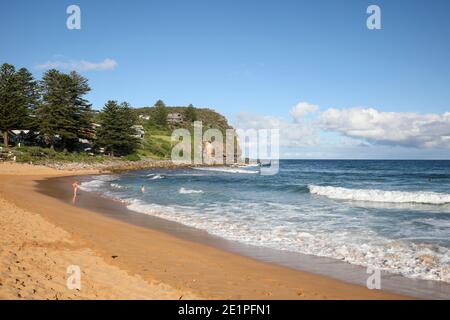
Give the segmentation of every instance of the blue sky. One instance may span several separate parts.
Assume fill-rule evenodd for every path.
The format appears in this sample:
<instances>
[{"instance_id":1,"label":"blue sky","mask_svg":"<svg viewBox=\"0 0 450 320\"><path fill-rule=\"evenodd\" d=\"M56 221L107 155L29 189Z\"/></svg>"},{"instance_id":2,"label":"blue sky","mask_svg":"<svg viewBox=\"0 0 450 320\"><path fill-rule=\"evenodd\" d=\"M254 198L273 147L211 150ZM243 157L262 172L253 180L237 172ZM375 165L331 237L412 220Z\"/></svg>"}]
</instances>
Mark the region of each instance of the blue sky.
<instances>
[{"instance_id":1,"label":"blue sky","mask_svg":"<svg viewBox=\"0 0 450 320\"><path fill-rule=\"evenodd\" d=\"M0 63L7 62L29 68L38 79L44 71L43 65L78 66L80 61L91 62L91 70L80 70L89 80L93 90L89 98L95 108L99 108L108 100L128 101L134 106L152 105L158 98L170 105L185 105L208 106L226 115L234 125L249 127L249 120L260 119L259 127L278 125L299 133L281 135L284 157L344 158L450 158L450 116L444 116L450 109L450 2L445 0L424 1L365 1L361 0L277 1L246 0L234 1L64 1L60 0L38 1L1 1L0 8ZM71 3L81 7L81 30L67 30L66 25L66 9ZM367 8L371 3L381 7L382 30L370 30L366 28ZM292 117L292 110L300 101L316 106L299 117ZM302 134L305 127L311 130ZM303 110L304 103L297 110Z\"/></svg>"}]
</instances>

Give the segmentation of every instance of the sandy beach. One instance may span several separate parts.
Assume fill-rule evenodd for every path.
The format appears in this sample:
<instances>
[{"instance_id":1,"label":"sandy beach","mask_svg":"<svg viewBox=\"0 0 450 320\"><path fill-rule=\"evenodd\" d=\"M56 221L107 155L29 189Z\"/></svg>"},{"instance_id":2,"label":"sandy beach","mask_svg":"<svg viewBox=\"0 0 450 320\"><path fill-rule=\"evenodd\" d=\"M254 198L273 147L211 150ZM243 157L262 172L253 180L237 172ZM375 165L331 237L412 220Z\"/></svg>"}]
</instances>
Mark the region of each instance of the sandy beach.
<instances>
[{"instance_id":1,"label":"sandy beach","mask_svg":"<svg viewBox=\"0 0 450 320\"><path fill-rule=\"evenodd\" d=\"M96 170L58 170L45 167L4 163L0 164L0 298L5 299L307 299L402 299L406 297L379 290L373 290L325 277L255 260L203 244L189 241L159 231L137 226L84 209L41 193L36 190L36 181L56 177L95 174ZM78 265L82 271L81 290L69 290L66 285L67 277L67 266Z\"/></svg>"}]
</instances>

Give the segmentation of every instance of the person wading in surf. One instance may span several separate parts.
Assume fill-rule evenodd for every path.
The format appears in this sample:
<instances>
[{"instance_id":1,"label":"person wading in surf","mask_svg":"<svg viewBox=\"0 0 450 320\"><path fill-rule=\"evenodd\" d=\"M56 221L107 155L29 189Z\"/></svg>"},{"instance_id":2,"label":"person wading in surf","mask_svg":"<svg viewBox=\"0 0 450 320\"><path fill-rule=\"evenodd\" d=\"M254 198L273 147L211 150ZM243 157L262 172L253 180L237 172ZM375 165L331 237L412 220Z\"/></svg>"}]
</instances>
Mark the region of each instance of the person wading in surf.
<instances>
[{"instance_id":1,"label":"person wading in surf","mask_svg":"<svg viewBox=\"0 0 450 320\"><path fill-rule=\"evenodd\" d=\"M78 191L79 185L78 181L76 181L72 184L73 192L73 203L75 203L77 197L77 193Z\"/></svg>"}]
</instances>

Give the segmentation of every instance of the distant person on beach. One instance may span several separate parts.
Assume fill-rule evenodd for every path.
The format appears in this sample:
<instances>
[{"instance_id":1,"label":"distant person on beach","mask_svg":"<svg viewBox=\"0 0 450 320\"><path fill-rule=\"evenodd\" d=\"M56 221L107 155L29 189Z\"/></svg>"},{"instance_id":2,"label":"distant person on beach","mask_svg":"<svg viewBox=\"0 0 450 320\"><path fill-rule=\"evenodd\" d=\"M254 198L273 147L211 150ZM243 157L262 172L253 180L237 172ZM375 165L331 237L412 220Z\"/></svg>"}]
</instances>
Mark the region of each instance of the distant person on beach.
<instances>
[{"instance_id":1,"label":"distant person on beach","mask_svg":"<svg viewBox=\"0 0 450 320\"><path fill-rule=\"evenodd\" d=\"M77 196L77 192L79 187L79 185L78 181L75 181L72 185L74 198L75 197Z\"/></svg>"},{"instance_id":2,"label":"distant person on beach","mask_svg":"<svg viewBox=\"0 0 450 320\"><path fill-rule=\"evenodd\" d=\"M79 186L79 185L78 181L76 181L72 184L73 192L73 196L72 203L75 204L77 198L77 194Z\"/></svg>"},{"instance_id":3,"label":"distant person on beach","mask_svg":"<svg viewBox=\"0 0 450 320\"><path fill-rule=\"evenodd\" d=\"M145 193L145 186L143 185L141 185L141 190L140 188L141 192L141 193Z\"/></svg>"}]
</instances>

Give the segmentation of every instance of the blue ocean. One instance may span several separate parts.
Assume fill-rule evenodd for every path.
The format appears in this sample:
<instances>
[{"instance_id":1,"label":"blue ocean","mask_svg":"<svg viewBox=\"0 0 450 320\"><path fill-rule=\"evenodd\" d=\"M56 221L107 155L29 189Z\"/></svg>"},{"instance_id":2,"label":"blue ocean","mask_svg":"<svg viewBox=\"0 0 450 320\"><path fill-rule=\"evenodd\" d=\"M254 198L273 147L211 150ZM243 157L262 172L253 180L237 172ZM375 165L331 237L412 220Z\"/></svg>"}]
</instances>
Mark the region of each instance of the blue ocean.
<instances>
[{"instance_id":1,"label":"blue ocean","mask_svg":"<svg viewBox=\"0 0 450 320\"><path fill-rule=\"evenodd\" d=\"M124 174L97 176L82 183L81 190L97 192L106 197L122 200L133 211L166 219L206 231L213 235L239 242L274 249L331 258L358 265L371 267L413 278L450 282L450 161L306 160L281 160L279 174L271 176L261 175L259 166L223 167L208 167L168 170L159 169L129 172ZM140 191L143 184L146 191Z\"/></svg>"}]
</instances>

